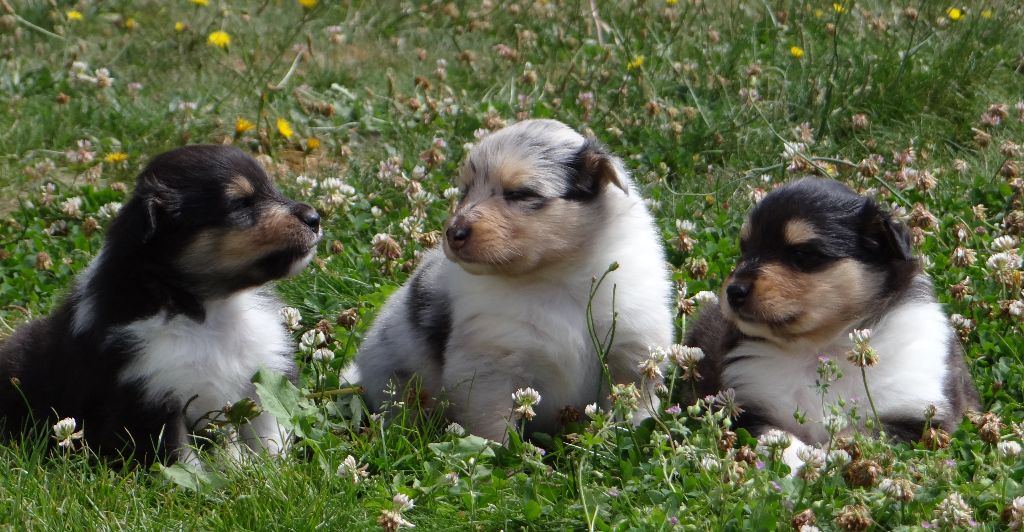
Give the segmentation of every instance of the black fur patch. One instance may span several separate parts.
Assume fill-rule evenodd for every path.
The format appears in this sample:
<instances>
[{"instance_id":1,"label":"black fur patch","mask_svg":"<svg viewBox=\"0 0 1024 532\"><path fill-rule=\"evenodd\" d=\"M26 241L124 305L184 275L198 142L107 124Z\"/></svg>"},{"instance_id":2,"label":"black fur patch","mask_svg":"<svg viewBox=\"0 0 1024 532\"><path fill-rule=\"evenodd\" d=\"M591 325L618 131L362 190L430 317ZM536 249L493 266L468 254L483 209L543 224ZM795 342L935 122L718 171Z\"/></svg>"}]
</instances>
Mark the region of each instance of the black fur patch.
<instances>
[{"instance_id":1,"label":"black fur patch","mask_svg":"<svg viewBox=\"0 0 1024 532\"><path fill-rule=\"evenodd\" d=\"M415 274L409 283L408 306L407 310L410 321L418 333L424 337L429 347L430 354L440 366L444 364L446 348L452 325L450 304L445 293L432 287L430 282L424 279L431 278L437 263L425 263Z\"/></svg>"},{"instance_id":2,"label":"black fur patch","mask_svg":"<svg viewBox=\"0 0 1024 532\"><path fill-rule=\"evenodd\" d=\"M561 198L569 201L590 202L599 197L609 183L622 187L610 157L602 145L594 139L587 139L573 159L567 166L566 173L567 187Z\"/></svg>"}]
</instances>

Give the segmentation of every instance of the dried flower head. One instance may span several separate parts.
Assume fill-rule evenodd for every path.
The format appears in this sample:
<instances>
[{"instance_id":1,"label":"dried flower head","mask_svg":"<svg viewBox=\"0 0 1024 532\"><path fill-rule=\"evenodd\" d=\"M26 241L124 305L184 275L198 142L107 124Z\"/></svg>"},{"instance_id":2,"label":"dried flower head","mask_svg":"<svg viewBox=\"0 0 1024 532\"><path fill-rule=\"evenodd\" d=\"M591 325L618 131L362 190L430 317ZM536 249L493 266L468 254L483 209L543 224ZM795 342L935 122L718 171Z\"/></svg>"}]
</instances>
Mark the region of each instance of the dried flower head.
<instances>
[{"instance_id":1,"label":"dried flower head","mask_svg":"<svg viewBox=\"0 0 1024 532\"><path fill-rule=\"evenodd\" d=\"M858 532L866 530L873 524L870 511L864 504L855 504L843 507L840 511L835 520L836 524L841 530Z\"/></svg>"}]
</instances>

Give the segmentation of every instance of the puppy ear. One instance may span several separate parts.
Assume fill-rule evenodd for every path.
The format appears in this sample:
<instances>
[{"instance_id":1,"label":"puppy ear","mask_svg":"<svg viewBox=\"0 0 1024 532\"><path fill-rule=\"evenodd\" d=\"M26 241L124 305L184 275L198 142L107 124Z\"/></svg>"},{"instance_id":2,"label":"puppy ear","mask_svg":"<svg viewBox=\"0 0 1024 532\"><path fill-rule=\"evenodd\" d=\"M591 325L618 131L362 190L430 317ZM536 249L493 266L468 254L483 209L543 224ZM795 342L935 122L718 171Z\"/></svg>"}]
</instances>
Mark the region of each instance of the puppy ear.
<instances>
[{"instance_id":1,"label":"puppy ear","mask_svg":"<svg viewBox=\"0 0 1024 532\"><path fill-rule=\"evenodd\" d=\"M151 173L146 172L140 175L137 180L136 189L133 193L141 204L141 215L137 215L138 230L141 234L143 243L150 241L156 234L162 220L171 218L176 214L179 198L176 192L162 183Z\"/></svg>"},{"instance_id":2,"label":"puppy ear","mask_svg":"<svg viewBox=\"0 0 1024 532\"><path fill-rule=\"evenodd\" d=\"M875 202L870 199L865 199L861 212L862 227L861 231L864 248L873 253L890 260L911 261L913 257L909 232L903 224L891 218L890 214L879 208Z\"/></svg>"},{"instance_id":3,"label":"puppy ear","mask_svg":"<svg viewBox=\"0 0 1024 532\"><path fill-rule=\"evenodd\" d=\"M613 184L628 194L628 189L621 180L613 158L600 143L593 139L587 139L577 154L573 165L576 175L570 194L580 199L596 197L608 184Z\"/></svg>"}]
</instances>

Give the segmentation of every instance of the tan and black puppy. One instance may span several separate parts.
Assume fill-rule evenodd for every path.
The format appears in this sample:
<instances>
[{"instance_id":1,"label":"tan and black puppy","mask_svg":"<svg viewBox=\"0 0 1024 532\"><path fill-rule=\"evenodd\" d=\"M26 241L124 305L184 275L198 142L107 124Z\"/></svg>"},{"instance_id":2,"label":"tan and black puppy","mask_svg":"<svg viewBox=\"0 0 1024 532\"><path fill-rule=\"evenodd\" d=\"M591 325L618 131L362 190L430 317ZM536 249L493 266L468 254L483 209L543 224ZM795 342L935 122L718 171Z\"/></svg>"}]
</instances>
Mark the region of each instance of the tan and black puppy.
<instances>
[{"instance_id":1,"label":"tan and black puppy","mask_svg":"<svg viewBox=\"0 0 1024 532\"><path fill-rule=\"evenodd\" d=\"M906 228L874 203L834 180L807 178L783 186L767 195L750 213L740 232L741 258L723 286L720 308L706 308L686 340L687 345L701 347L707 356L702 362L706 393L732 388L743 411L737 423L756 435L770 428L784 429L805 442L827 441L823 408L842 399L857 406L862 415L871 416L860 372L846 357L853 347L849 334L856 329L872 329L870 344L878 354L878 363L867 368L867 381L884 430L900 440L917 440L923 433L926 407L935 406L934 426L954 430L966 409L979 408L978 396L966 366L961 346L917 258L913 257ZM820 356L834 360L845 376L832 384L824 401L815 386ZM794 419L795 411L806 415L805 424Z\"/></svg>"},{"instance_id":2,"label":"tan and black puppy","mask_svg":"<svg viewBox=\"0 0 1024 532\"><path fill-rule=\"evenodd\" d=\"M0 348L0 426L9 436L27 427L53 423L53 418L74 417L92 449L108 456L133 455L136 459L179 458L186 452L190 433L203 427L205 416L241 399L255 396L250 379L260 367L296 375L291 339L280 321L278 301L261 287L270 281L295 274L311 261L321 234L319 214L309 206L283 197L256 161L235 147L209 145L184 147L154 157L138 177L134 194L110 225L102 250L79 278L69 297L51 315L21 327ZM284 442L281 429L270 414L262 414L242 429L241 444L277 452Z\"/></svg>"},{"instance_id":3,"label":"tan and black puppy","mask_svg":"<svg viewBox=\"0 0 1024 532\"><path fill-rule=\"evenodd\" d=\"M610 342L606 360L613 383L635 383L642 395L642 408L636 419L645 418L658 402L653 392L656 383L644 378L640 365L648 356L650 346L668 346L672 341L671 286L659 235L643 201L620 161L595 142L555 120L525 120L488 135L471 150L457 179L462 198L447 226L443 248L428 251L408 282L390 298L367 335L348 378L364 385L369 406L377 410L388 398L388 388L400 390L414 378L431 397L445 394L451 403L447 414L474 434L501 441L505 438L516 389L532 387L542 395L529 430L556 433L565 412L581 412L591 402L607 407L609 391L587 323L587 308L591 304L596 336ZM592 281L615 262L619 264L590 301Z\"/></svg>"}]
</instances>

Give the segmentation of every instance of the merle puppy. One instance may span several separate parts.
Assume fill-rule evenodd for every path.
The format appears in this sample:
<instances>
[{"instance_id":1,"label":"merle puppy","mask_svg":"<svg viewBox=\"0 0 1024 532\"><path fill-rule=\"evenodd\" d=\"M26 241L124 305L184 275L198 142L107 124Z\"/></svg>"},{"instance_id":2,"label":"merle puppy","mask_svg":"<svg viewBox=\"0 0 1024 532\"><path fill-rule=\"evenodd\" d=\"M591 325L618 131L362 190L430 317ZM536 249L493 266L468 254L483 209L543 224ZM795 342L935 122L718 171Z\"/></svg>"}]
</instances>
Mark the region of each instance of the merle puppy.
<instances>
[{"instance_id":1,"label":"merle puppy","mask_svg":"<svg viewBox=\"0 0 1024 532\"><path fill-rule=\"evenodd\" d=\"M138 176L134 194L109 226L103 248L76 283L69 296L51 315L23 326L0 347L0 425L7 436L69 416L76 419L90 448L109 458L131 455L144 462L189 456L190 434L201 428L209 414L243 398L255 396L250 379L260 367L296 375L289 336L280 321L278 302L262 286L270 281L299 273L312 258L321 233L319 214L311 207L282 196L255 160L234 147L196 145L157 155ZM277 453L285 438L275 419L266 412L242 427L239 443Z\"/></svg>"},{"instance_id":2,"label":"merle puppy","mask_svg":"<svg viewBox=\"0 0 1024 532\"><path fill-rule=\"evenodd\" d=\"M926 407L936 408L931 425L954 431L966 409L979 409L979 399L965 363L962 348L933 290L931 282L912 253L906 228L869 199L832 180L805 178L771 192L753 209L741 230L739 263L723 285L720 308L706 308L685 343L704 349L706 356L699 369L705 377L704 394L732 388L743 411L737 423L756 435L772 428L786 430L801 441L827 442L823 406L840 400L856 401L862 414L871 415L859 369L846 358L852 347L850 333L856 329L872 329L871 346L878 352L878 363L865 371L872 396L885 432L899 440L916 440L923 434ZM844 377L833 383L824 402L815 387L819 357L828 357L839 365ZM794 412L804 412L807 422L797 422Z\"/></svg>"}]
</instances>

